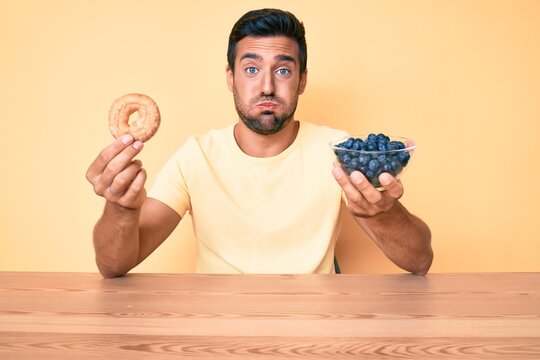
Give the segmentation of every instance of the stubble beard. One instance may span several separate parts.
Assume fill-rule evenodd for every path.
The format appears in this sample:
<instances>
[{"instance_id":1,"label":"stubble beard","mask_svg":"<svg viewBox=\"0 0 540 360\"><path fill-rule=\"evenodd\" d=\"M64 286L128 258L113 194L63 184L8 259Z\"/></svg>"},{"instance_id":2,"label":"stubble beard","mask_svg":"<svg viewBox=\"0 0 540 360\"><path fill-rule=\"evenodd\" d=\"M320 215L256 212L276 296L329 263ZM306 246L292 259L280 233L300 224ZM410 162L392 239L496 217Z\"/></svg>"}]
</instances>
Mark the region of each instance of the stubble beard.
<instances>
[{"instance_id":1,"label":"stubble beard","mask_svg":"<svg viewBox=\"0 0 540 360\"><path fill-rule=\"evenodd\" d=\"M249 112L243 104L236 91L237 90L233 90L233 94L236 110L239 117L248 128L258 134L265 135L271 135L277 133L287 126L294 117L298 100L298 96L293 100L288 108L287 107L282 115L277 114L273 111L270 110L266 111L262 111L260 115L256 117L249 115ZM251 103L255 104L260 101L264 100L276 102L280 104L284 103L274 96L264 96Z\"/></svg>"}]
</instances>

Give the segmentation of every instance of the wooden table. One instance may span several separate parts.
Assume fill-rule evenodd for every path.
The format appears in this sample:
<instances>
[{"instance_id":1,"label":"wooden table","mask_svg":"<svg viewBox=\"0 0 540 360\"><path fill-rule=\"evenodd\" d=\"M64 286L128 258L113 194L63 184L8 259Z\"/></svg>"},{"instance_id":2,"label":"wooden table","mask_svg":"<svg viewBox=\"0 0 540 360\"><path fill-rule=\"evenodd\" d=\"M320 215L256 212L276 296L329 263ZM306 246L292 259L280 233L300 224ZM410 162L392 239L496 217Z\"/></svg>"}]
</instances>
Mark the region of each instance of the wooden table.
<instances>
[{"instance_id":1,"label":"wooden table","mask_svg":"<svg viewBox=\"0 0 540 360\"><path fill-rule=\"evenodd\" d=\"M0 273L0 359L170 359L174 358L267 359L283 358L292 359L418 358L429 359L540 359L540 273L431 274L425 277L410 275L197 275L133 274L123 278L105 279L94 273Z\"/></svg>"}]
</instances>

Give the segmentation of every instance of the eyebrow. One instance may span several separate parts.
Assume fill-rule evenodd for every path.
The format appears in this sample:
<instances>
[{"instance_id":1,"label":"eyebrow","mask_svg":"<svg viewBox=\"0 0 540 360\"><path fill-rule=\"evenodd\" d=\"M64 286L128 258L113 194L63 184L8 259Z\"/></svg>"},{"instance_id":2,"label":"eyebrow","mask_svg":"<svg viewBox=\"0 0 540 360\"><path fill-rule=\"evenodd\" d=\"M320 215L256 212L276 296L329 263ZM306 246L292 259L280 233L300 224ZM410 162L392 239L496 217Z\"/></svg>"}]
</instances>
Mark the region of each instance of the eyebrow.
<instances>
[{"instance_id":1,"label":"eyebrow","mask_svg":"<svg viewBox=\"0 0 540 360\"><path fill-rule=\"evenodd\" d=\"M280 61L286 61L291 62L296 64L296 60L293 56L285 55L278 55L277 58Z\"/></svg>"},{"instance_id":2,"label":"eyebrow","mask_svg":"<svg viewBox=\"0 0 540 360\"><path fill-rule=\"evenodd\" d=\"M287 55L282 55L277 55L275 58L280 61L287 61L296 64L296 60L293 56ZM249 59L262 60L262 58L260 55L253 53L247 53L243 55L242 55L240 59L240 61L244 59Z\"/></svg>"}]
</instances>

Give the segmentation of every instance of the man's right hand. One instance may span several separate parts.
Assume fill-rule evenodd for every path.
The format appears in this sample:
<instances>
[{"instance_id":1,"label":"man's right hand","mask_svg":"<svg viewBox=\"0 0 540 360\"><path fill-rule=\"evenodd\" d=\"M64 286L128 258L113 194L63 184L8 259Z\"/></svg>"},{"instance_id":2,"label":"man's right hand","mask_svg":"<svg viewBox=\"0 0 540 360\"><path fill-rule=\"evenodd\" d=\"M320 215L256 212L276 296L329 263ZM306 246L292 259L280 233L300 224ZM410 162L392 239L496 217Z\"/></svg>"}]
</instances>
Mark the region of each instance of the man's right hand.
<instances>
[{"instance_id":1,"label":"man's right hand","mask_svg":"<svg viewBox=\"0 0 540 360\"><path fill-rule=\"evenodd\" d=\"M143 149L143 143L140 141L134 141L133 137L127 134L120 137L101 151L97 158L93 161L86 173L86 178L93 186L95 193L113 203L128 209L140 209L146 198L146 191L144 187L146 179L146 172L142 167L142 162L133 158Z\"/></svg>"}]
</instances>

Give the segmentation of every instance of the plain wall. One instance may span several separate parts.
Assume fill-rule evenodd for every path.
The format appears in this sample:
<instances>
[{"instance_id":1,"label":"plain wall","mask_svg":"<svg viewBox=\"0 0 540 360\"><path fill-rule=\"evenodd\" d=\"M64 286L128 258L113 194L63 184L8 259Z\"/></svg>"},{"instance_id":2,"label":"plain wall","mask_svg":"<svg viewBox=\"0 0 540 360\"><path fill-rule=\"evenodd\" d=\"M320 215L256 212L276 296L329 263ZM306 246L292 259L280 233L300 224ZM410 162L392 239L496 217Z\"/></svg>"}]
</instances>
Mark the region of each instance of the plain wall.
<instances>
[{"instance_id":1,"label":"plain wall","mask_svg":"<svg viewBox=\"0 0 540 360\"><path fill-rule=\"evenodd\" d=\"M233 99L225 84L226 47L229 31L236 20L249 9L275 7L292 11L306 24L309 72L307 90L300 100L296 118L341 128L355 134L378 132L415 138L418 148L403 179L405 193L401 201L410 211L424 219L431 226L435 256L431 272L500 271L540 271L539 188L540 162L537 156L540 109L540 1L509 0L371 1L151 1L1 0L0 5L0 270L41 271L96 271L91 234L105 202L94 194L84 174L99 151L113 140L108 129L108 109L115 98L130 92L148 93L158 104L162 114L162 126L139 157L149 173L148 186L163 163L188 136L237 122ZM336 252L345 272L399 272L348 217ZM135 271L148 272L190 272L194 270L195 241L188 216L168 240Z\"/></svg>"}]
</instances>

